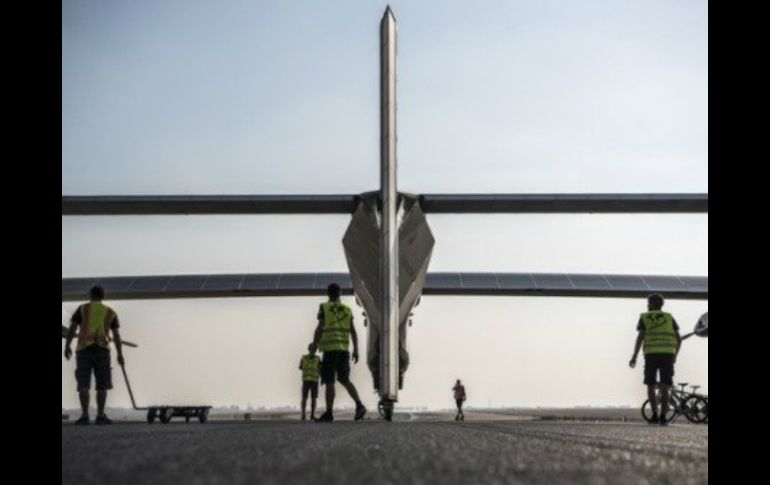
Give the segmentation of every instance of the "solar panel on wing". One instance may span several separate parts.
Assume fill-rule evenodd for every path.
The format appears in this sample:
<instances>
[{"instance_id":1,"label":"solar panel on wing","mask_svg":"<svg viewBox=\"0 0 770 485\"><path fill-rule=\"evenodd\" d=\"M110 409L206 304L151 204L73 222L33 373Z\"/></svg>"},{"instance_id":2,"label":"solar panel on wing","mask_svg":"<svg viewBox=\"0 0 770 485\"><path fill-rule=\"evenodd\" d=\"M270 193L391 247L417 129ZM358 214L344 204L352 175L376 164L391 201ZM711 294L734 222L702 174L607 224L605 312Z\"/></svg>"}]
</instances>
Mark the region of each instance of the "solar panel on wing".
<instances>
[{"instance_id":1,"label":"solar panel on wing","mask_svg":"<svg viewBox=\"0 0 770 485\"><path fill-rule=\"evenodd\" d=\"M207 275L184 275L180 276L174 276L165 288L165 291L173 292L174 291L180 291L201 290L208 277Z\"/></svg>"},{"instance_id":2,"label":"solar panel on wing","mask_svg":"<svg viewBox=\"0 0 770 485\"><path fill-rule=\"evenodd\" d=\"M274 273L276 274L246 274L241 284L241 290L260 290L277 289L281 274Z\"/></svg>"},{"instance_id":3,"label":"solar panel on wing","mask_svg":"<svg viewBox=\"0 0 770 485\"><path fill-rule=\"evenodd\" d=\"M428 274L424 290L426 294L441 295L552 295L565 296L640 297L652 292L661 292L668 298L686 298L705 299L708 295L708 278L688 276L677 277L657 276L582 274L489 273L462 273L441 272ZM87 299L88 290L95 284L103 285L108 299L143 298L163 298L225 296L320 295L330 282L337 282L347 294L351 288L350 277L345 273L288 273L284 274L221 274L207 275L95 277L62 278L62 299L68 301Z\"/></svg>"},{"instance_id":4,"label":"solar panel on wing","mask_svg":"<svg viewBox=\"0 0 770 485\"><path fill-rule=\"evenodd\" d=\"M566 274L556 274L544 273L542 274L533 274L531 275L538 289L571 289L574 287Z\"/></svg>"},{"instance_id":5,"label":"solar panel on wing","mask_svg":"<svg viewBox=\"0 0 770 485\"><path fill-rule=\"evenodd\" d=\"M206 290L218 290L229 289L233 290L238 289L245 276L242 274L216 274L210 276L205 283L204 288Z\"/></svg>"}]
</instances>

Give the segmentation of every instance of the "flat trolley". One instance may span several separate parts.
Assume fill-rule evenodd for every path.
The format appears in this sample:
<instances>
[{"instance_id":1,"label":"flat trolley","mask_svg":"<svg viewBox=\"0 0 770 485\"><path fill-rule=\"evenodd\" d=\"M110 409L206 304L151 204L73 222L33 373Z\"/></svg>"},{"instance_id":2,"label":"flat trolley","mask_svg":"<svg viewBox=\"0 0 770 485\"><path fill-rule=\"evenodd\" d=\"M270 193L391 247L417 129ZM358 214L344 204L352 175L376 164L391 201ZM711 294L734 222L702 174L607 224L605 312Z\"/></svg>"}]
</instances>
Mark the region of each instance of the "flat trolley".
<instances>
[{"instance_id":1,"label":"flat trolley","mask_svg":"<svg viewBox=\"0 0 770 485\"><path fill-rule=\"evenodd\" d=\"M144 407L139 407L136 405L128 377L124 365L120 365L125 380L132 404L133 408L140 411L147 411L147 422L151 424L157 419L164 424L169 423L173 417L184 417L187 423L193 418L197 417L200 423L206 423L211 407L207 405L199 406L181 406L159 405Z\"/></svg>"}]
</instances>

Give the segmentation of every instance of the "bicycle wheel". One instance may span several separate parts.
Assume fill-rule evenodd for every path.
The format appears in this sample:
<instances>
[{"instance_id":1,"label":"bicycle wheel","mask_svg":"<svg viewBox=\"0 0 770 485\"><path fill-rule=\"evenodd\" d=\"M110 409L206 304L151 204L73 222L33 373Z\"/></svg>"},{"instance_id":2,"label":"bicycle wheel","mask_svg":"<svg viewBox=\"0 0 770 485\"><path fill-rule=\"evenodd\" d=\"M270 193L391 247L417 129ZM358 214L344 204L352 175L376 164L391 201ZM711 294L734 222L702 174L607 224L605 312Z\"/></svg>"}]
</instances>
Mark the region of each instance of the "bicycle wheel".
<instances>
[{"instance_id":1,"label":"bicycle wheel","mask_svg":"<svg viewBox=\"0 0 770 485\"><path fill-rule=\"evenodd\" d=\"M641 412L642 416L647 423L652 423L653 410L648 398L642 405ZM667 422L673 422L676 418L678 414L675 407L672 402L669 407L665 417ZM658 404L660 401L658 398ZM657 405L660 406L660 404Z\"/></svg>"},{"instance_id":2,"label":"bicycle wheel","mask_svg":"<svg viewBox=\"0 0 770 485\"><path fill-rule=\"evenodd\" d=\"M702 423L707 419L708 411L707 402L703 397L696 395L691 395L686 398L682 404L683 412L686 418L690 421L697 424Z\"/></svg>"}]
</instances>

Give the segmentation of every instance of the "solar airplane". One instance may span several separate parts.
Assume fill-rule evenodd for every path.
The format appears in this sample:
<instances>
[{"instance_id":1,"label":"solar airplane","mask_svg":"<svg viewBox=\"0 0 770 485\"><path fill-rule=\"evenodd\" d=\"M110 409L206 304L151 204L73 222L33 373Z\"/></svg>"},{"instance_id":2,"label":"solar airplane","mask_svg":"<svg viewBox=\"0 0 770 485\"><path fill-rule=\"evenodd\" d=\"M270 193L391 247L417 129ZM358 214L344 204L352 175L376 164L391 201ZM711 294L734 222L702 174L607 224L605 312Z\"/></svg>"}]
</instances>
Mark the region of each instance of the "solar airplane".
<instances>
[{"instance_id":1,"label":"solar airplane","mask_svg":"<svg viewBox=\"0 0 770 485\"><path fill-rule=\"evenodd\" d=\"M388 6L380 23L380 189L360 194L314 195L236 195L62 196L62 216L111 215L350 214L351 221L341 240L349 271L331 273L143 275L131 276L62 278L62 301L81 301L95 283L103 286L110 299L158 299L278 296L325 296L328 283L337 282L345 295L353 295L362 309L368 331L367 365L380 398L380 412L390 421L410 358L406 349L407 327L422 295L485 295L636 298L659 292L669 299L708 300L708 276L533 273L449 273L427 272L435 240L427 221L428 214L519 213L708 213L708 194L408 194L397 190L396 75L396 19Z\"/></svg>"}]
</instances>

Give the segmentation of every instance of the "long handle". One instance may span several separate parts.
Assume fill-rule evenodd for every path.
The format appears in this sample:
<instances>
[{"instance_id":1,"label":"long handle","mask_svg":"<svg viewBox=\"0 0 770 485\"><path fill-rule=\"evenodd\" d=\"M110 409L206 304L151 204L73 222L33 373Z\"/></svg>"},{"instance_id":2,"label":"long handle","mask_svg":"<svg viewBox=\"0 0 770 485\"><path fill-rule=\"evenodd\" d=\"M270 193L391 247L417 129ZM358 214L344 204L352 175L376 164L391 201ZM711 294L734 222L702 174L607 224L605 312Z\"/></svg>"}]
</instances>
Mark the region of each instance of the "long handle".
<instances>
[{"instance_id":1,"label":"long handle","mask_svg":"<svg viewBox=\"0 0 770 485\"><path fill-rule=\"evenodd\" d=\"M681 337L682 340L684 340L696 334L694 333L696 332L692 332L687 334Z\"/></svg>"},{"instance_id":2,"label":"long handle","mask_svg":"<svg viewBox=\"0 0 770 485\"><path fill-rule=\"evenodd\" d=\"M120 366L124 377L133 407L136 410L143 410L148 408L141 408L136 405L132 391L127 374L125 368L125 367L122 363Z\"/></svg>"}]
</instances>

